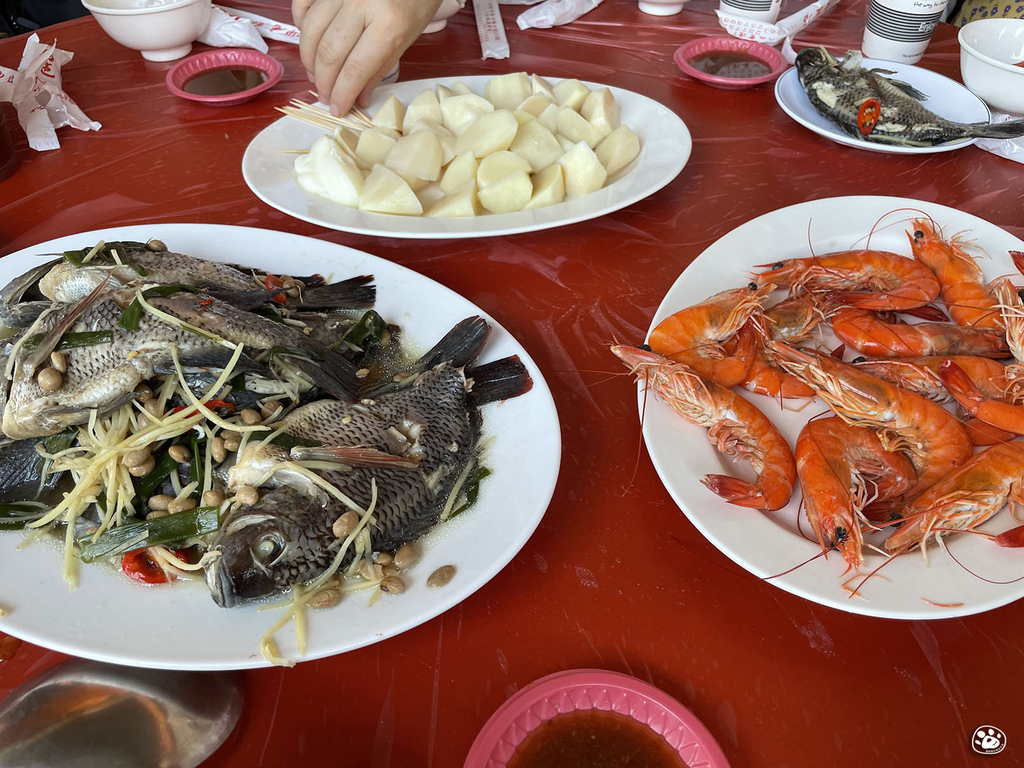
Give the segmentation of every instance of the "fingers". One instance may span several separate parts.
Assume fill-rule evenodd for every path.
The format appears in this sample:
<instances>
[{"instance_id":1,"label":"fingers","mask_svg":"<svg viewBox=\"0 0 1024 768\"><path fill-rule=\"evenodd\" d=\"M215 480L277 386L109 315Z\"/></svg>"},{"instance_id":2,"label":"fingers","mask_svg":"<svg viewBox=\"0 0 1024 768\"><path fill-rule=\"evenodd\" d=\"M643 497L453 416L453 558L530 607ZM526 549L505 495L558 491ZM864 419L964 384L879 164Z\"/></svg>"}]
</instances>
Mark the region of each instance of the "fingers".
<instances>
[{"instance_id":1,"label":"fingers","mask_svg":"<svg viewBox=\"0 0 1024 768\"><path fill-rule=\"evenodd\" d=\"M396 62L402 51L396 51L393 41L383 40L369 27L362 35L341 67L330 94L332 112L339 114L346 114L359 96L367 96Z\"/></svg>"},{"instance_id":2,"label":"fingers","mask_svg":"<svg viewBox=\"0 0 1024 768\"><path fill-rule=\"evenodd\" d=\"M313 5L316 0L292 0L292 15L295 26L301 28L307 11Z\"/></svg>"}]
</instances>

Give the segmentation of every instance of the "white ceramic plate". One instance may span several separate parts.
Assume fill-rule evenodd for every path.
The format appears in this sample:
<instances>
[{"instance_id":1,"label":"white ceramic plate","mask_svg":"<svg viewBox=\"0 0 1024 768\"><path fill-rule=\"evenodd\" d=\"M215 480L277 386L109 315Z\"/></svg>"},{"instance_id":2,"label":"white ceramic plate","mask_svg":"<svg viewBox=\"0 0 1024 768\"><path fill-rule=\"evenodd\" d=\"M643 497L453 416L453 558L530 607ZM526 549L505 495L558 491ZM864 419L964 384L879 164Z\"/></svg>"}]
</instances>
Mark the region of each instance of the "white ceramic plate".
<instances>
[{"instance_id":1,"label":"white ceramic plate","mask_svg":"<svg viewBox=\"0 0 1024 768\"><path fill-rule=\"evenodd\" d=\"M693 145L687 127L674 112L652 99L626 90L609 87L621 109L621 121L635 130L641 141L641 153L629 168L619 172L614 180L595 193L541 209L504 214L488 214L471 218L443 218L415 217L364 212L306 194L293 179L294 154L281 153L286 149L308 149L325 131L295 118L285 117L270 125L254 138L243 155L242 169L245 182L260 199L286 214L331 229L385 237L433 239L483 237L535 231L595 218L625 207L652 194L671 182L685 166ZM368 110L372 115L388 97L395 95L406 104L423 90L462 81L480 95L489 76L468 76L404 82L376 89ZM592 89L604 86L587 83Z\"/></svg>"},{"instance_id":2,"label":"white ceramic plate","mask_svg":"<svg viewBox=\"0 0 1024 768\"><path fill-rule=\"evenodd\" d=\"M527 395L483 408L484 438L492 438L483 461L494 473L482 483L477 503L463 514L437 528L425 538L423 559L411 572L408 589L402 596L386 596L369 606L370 591L354 593L333 609L311 612L308 659L324 657L377 642L418 625L452 607L484 585L511 560L539 524L553 492L560 462L560 434L555 406L542 375L523 347L490 317L493 330L481 361L518 354L532 375L534 387ZM228 610L216 606L202 581L146 588L106 566L80 566L81 584L73 593L62 580L59 548L46 542L20 549L21 533L0 532L0 603L9 613L0 620L0 630L36 644L81 657L144 667L195 670L233 669L266 666L256 643L277 619L281 610L258 611L252 606ZM445 287L410 270L351 248L271 230L202 224L163 224L115 228L61 238L7 256L0 261L0 285L39 262L39 254L92 245L99 239L163 240L173 250L212 260L221 260L297 274L318 272L335 281L351 275L373 274L378 288L377 310L390 321L401 324L414 344L431 345L463 317L485 314L470 302ZM445 588L431 590L424 585L428 574L445 563L455 565L458 573ZM276 636L284 656L300 660L291 625Z\"/></svg>"},{"instance_id":3,"label":"white ceramic plate","mask_svg":"<svg viewBox=\"0 0 1024 768\"><path fill-rule=\"evenodd\" d=\"M927 109L948 120L965 123L990 122L991 116L989 109L981 99L962 85L947 77L920 67L875 59L863 59L863 66L867 69L879 68L894 72L890 77L910 84L929 97L923 104ZM799 81L797 69L793 66L776 81L775 94L778 103L789 116L814 132L843 145L871 151L898 154L922 154L952 151L974 144L977 139L968 139L930 147L896 146L861 140L845 133L834 124L815 110Z\"/></svg>"},{"instance_id":4,"label":"white ceramic plate","mask_svg":"<svg viewBox=\"0 0 1024 768\"><path fill-rule=\"evenodd\" d=\"M775 513L764 513L728 504L698 482L705 474L723 472L751 477L747 464L733 465L714 450L703 429L687 424L653 396L647 398L643 429L649 453L666 488L689 519L720 550L758 578L795 570L767 582L815 602L852 613L906 619L944 618L982 612L1024 597L1024 581L1005 585L987 583L962 569L945 553L931 546L927 564L918 551L893 559L851 599L842 587L852 575L838 554L811 560L821 551L802 513L798 531L799 489L787 507ZM651 329L669 315L725 289L741 286L755 265L809 255L807 242L819 254L861 246L878 219L885 218L871 239L871 247L911 255L906 230L914 209L930 214L949 234L963 232L991 257L980 261L987 278L1016 272L1006 251L1024 248L1022 241L984 220L943 206L907 199L879 197L845 197L811 201L766 214L736 228L709 247L678 278L657 310ZM960 534L946 538L951 552L964 564L989 579L1002 582L1024 576L1024 552L1001 548L980 537ZM798 413L801 401L788 401L785 412L774 399L743 392L769 416L792 446L807 419L828 409L817 399ZM998 533L1015 525L1005 509L980 529ZM868 551L863 573L882 563L884 556ZM645 395L641 388L639 396L642 409Z\"/></svg>"}]
</instances>

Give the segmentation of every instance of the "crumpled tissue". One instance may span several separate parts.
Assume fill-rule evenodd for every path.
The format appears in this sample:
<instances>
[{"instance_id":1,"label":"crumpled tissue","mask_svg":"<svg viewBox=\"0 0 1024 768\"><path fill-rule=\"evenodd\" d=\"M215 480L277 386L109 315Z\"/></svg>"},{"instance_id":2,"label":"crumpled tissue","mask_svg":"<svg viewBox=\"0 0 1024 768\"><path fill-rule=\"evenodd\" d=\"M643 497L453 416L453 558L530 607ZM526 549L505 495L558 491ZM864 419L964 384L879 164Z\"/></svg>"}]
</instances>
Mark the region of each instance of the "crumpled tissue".
<instances>
[{"instance_id":1,"label":"crumpled tissue","mask_svg":"<svg viewBox=\"0 0 1024 768\"><path fill-rule=\"evenodd\" d=\"M975 146L997 155L1024 164L1024 138L1016 139L978 139ZM995 124L1017 119L1021 119L1019 115L1012 115L996 111L992 111L991 123Z\"/></svg>"},{"instance_id":2,"label":"crumpled tissue","mask_svg":"<svg viewBox=\"0 0 1024 768\"><path fill-rule=\"evenodd\" d=\"M603 0L547 0L528 9L518 16L517 23L520 29L537 28L547 28L572 22L600 5Z\"/></svg>"},{"instance_id":3,"label":"crumpled tissue","mask_svg":"<svg viewBox=\"0 0 1024 768\"><path fill-rule=\"evenodd\" d=\"M716 10L720 26L733 37L764 43L771 46L783 42L782 52L789 64L795 63L796 53L792 47L792 40L795 35L811 24L837 4L840 0L818 0L800 11L774 23L765 22L722 11Z\"/></svg>"},{"instance_id":4,"label":"crumpled tissue","mask_svg":"<svg viewBox=\"0 0 1024 768\"><path fill-rule=\"evenodd\" d=\"M199 37L199 41L209 45L220 47L251 47L265 53L269 50L264 38L298 44L300 35L298 28L292 25L279 22L247 11L214 5L209 24L203 34Z\"/></svg>"},{"instance_id":5,"label":"crumpled tissue","mask_svg":"<svg viewBox=\"0 0 1024 768\"><path fill-rule=\"evenodd\" d=\"M12 101L17 111L18 119L28 138L30 147L39 151L59 149L60 145L55 130L67 125L83 131L98 130L102 127L100 123L90 120L70 96L63 91L61 67L72 60L73 53L56 48L56 41L48 46L40 43L38 35L34 33L27 40L17 71L0 66L0 101Z\"/></svg>"}]
</instances>

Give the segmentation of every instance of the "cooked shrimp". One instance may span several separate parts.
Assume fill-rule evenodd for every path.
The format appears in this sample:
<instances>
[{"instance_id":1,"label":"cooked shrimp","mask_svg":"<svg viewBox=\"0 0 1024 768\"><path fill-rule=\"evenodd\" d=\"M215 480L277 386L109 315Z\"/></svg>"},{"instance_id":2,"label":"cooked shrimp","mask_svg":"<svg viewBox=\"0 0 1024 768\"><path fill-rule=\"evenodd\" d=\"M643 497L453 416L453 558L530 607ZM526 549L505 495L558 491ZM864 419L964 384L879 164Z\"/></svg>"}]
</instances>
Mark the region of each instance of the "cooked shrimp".
<instances>
[{"instance_id":1,"label":"cooked shrimp","mask_svg":"<svg viewBox=\"0 0 1024 768\"><path fill-rule=\"evenodd\" d=\"M913 223L914 231L908 234L915 259L934 273L941 287L941 295L949 310L951 318L957 325L990 329L1001 328L1001 324L998 303L988 289L981 270L973 258L963 250L961 241L955 236L947 240L943 236L941 229L931 219L915 219Z\"/></svg>"},{"instance_id":2,"label":"cooked shrimp","mask_svg":"<svg viewBox=\"0 0 1024 768\"><path fill-rule=\"evenodd\" d=\"M1024 503L1024 442L1009 442L996 445L976 455L953 472L935 483L902 511L903 525L886 539L885 546L888 551L898 554L918 546L924 549L932 538L936 543L950 530L972 530L996 513L1008 502Z\"/></svg>"},{"instance_id":3,"label":"cooked shrimp","mask_svg":"<svg viewBox=\"0 0 1024 768\"><path fill-rule=\"evenodd\" d=\"M770 420L755 406L740 395L703 378L688 368L658 353L641 348L614 346L610 349L659 397L690 423L708 428L708 436L719 452L747 460L756 472L758 478L752 483L726 475L708 474L702 480L703 484L730 503L770 511L780 509L788 503L796 482L796 465L791 448Z\"/></svg>"},{"instance_id":4,"label":"cooked shrimp","mask_svg":"<svg viewBox=\"0 0 1024 768\"><path fill-rule=\"evenodd\" d=\"M874 356L913 357L932 355L972 355L997 358L1006 356L1009 350L1005 336L1002 332L988 329L964 327L951 323L924 322L914 324L886 323L871 312L855 308L840 308L831 315L832 330L840 340L861 353Z\"/></svg>"},{"instance_id":5,"label":"cooked shrimp","mask_svg":"<svg viewBox=\"0 0 1024 768\"><path fill-rule=\"evenodd\" d=\"M993 397L990 392L983 391L982 386L953 359L949 359L942 362L937 372L945 387L961 407L977 419L998 429L1018 435L1024 434L1024 405L1011 403L1004 397Z\"/></svg>"},{"instance_id":6,"label":"cooked shrimp","mask_svg":"<svg viewBox=\"0 0 1024 768\"><path fill-rule=\"evenodd\" d=\"M765 337L791 341L802 340L811 335L824 321L825 313L813 296L802 295L787 299L764 310L760 318L752 318L737 334L736 355L749 360L746 376L740 385L749 391L775 398L794 399L808 399L814 396L814 391L789 374L781 370L765 354L763 341Z\"/></svg>"},{"instance_id":7,"label":"cooked shrimp","mask_svg":"<svg viewBox=\"0 0 1024 768\"><path fill-rule=\"evenodd\" d=\"M756 286L752 284L745 288L723 291L700 303L679 311L665 319L651 332L648 343L653 350L688 366L701 375L725 387L735 386L741 382L746 374L747 360L729 355L722 344L735 335L752 315L759 312L774 289L773 285Z\"/></svg>"},{"instance_id":8,"label":"cooked shrimp","mask_svg":"<svg viewBox=\"0 0 1024 768\"><path fill-rule=\"evenodd\" d=\"M834 292L841 303L850 306L873 310L899 310L919 307L933 301L940 293L939 282L929 269L913 260L895 253L872 250L851 250L814 257L789 259L770 264L758 265L759 268L770 267L767 271L753 275L758 284L774 283L780 287L790 286L794 292Z\"/></svg>"},{"instance_id":9,"label":"cooked shrimp","mask_svg":"<svg viewBox=\"0 0 1024 768\"><path fill-rule=\"evenodd\" d=\"M920 492L965 462L972 455L972 444L964 428L953 415L928 399L907 391L845 363L820 353L796 348L782 342L769 342L768 352L780 362L783 368L808 384L841 417L848 422L875 429L887 450L905 452L918 472L918 481L912 491Z\"/></svg>"},{"instance_id":10,"label":"cooked shrimp","mask_svg":"<svg viewBox=\"0 0 1024 768\"><path fill-rule=\"evenodd\" d=\"M886 451L873 429L848 424L838 417L810 420L799 435L795 448L797 471L803 493L804 511L824 552L835 547L852 567L862 563L863 534L860 519L867 503L898 497L908 491L917 481L917 475L911 462L903 454Z\"/></svg>"}]
</instances>

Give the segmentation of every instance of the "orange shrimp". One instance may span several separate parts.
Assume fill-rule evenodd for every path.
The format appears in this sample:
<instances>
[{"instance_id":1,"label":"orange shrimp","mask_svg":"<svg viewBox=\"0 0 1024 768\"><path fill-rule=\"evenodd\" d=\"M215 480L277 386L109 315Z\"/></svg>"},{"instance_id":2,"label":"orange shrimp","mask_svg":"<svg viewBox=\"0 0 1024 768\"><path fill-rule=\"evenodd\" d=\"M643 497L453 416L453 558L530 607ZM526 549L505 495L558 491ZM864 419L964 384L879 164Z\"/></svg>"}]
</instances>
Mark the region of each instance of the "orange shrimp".
<instances>
[{"instance_id":1,"label":"orange shrimp","mask_svg":"<svg viewBox=\"0 0 1024 768\"><path fill-rule=\"evenodd\" d=\"M1002 324L1005 329L1007 344L1015 362L1007 366L1006 377L1016 399L1024 394L1021 390L1024 383L1024 302L1017 287L1007 277L1001 277L990 283L993 293L999 303Z\"/></svg>"},{"instance_id":2,"label":"orange shrimp","mask_svg":"<svg viewBox=\"0 0 1024 768\"><path fill-rule=\"evenodd\" d=\"M1004 357L1010 352L1005 335L1001 332L988 329L963 327L952 323L926 322L912 324L886 323L869 311L853 308L840 308L831 315L832 330L839 339L861 353L874 356L915 357L931 355L971 355L995 358Z\"/></svg>"},{"instance_id":3,"label":"orange shrimp","mask_svg":"<svg viewBox=\"0 0 1024 768\"><path fill-rule=\"evenodd\" d=\"M688 366L701 375L725 387L735 386L743 380L748 366L747 360L729 355L722 344L735 335L752 315L759 312L774 289L773 285L756 286L752 284L745 288L723 291L698 304L679 311L665 319L651 332L648 342L652 350Z\"/></svg>"},{"instance_id":4,"label":"orange shrimp","mask_svg":"<svg viewBox=\"0 0 1024 768\"><path fill-rule=\"evenodd\" d=\"M708 436L719 452L749 461L758 476L754 483L725 475L710 474L701 479L703 484L730 503L770 511L784 507L791 497L796 481L796 467L791 447L769 419L755 406L740 395L703 378L688 368L658 353L641 348L614 346L610 349L659 397L690 423L708 428Z\"/></svg>"},{"instance_id":5,"label":"orange shrimp","mask_svg":"<svg viewBox=\"0 0 1024 768\"><path fill-rule=\"evenodd\" d=\"M976 382L953 358L942 362L937 372L945 387L961 407L974 417L998 429L1018 435L1024 434L1024 405L1009 403L1005 397L992 397L990 393L983 391L981 384Z\"/></svg>"},{"instance_id":6,"label":"orange shrimp","mask_svg":"<svg viewBox=\"0 0 1024 768\"><path fill-rule=\"evenodd\" d=\"M771 267L766 271L753 276L759 285L770 281L781 287L790 286L794 292L804 291L812 293L833 292L843 304L870 310L899 310L915 308L929 303L940 295L940 283L930 270L914 260L891 252L871 250L851 250L814 257L789 259L770 264L756 265L760 268Z\"/></svg>"},{"instance_id":7,"label":"orange shrimp","mask_svg":"<svg viewBox=\"0 0 1024 768\"><path fill-rule=\"evenodd\" d=\"M931 539L939 543L944 534L952 530L972 530L999 511L1007 502L1024 503L1024 442L1009 442L996 445L976 455L953 472L935 483L919 497L902 510L903 525L886 539L885 548L895 554L901 554L919 545L923 552Z\"/></svg>"},{"instance_id":8,"label":"orange shrimp","mask_svg":"<svg viewBox=\"0 0 1024 768\"><path fill-rule=\"evenodd\" d=\"M777 359L782 367L811 386L836 414L851 423L875 429L886 449L907 454L918 473L918 481L912 492L920 492L948 474L971 456L973 448L965 429L951 413L924 397L907 391L845 363L823 354L793 347L782 342L774 341L769 343L769 353Z\"/></svg>"},{"instance_id":9,"label":"orange shrimp","mask_svg":"<svg viewBox=\"0 0 1024 768\"><path fill-rule=\"evenodd\" d=\"M945 361L952 361L970 380L984 399L1006 401L1008 386L1005 375L1005 366L996 360L973 356L933 356L924 358L853 361L857 367L903 388L941 404L956 401L939 374L939 367ZM1002 430L975 417L966 419L961 413L961 418L974 446L985 446L1013 439L1014 433ZM976 397L973 390L968 390ZM967 387L961 383L961 388Z\"/></svg>"},{"instance_id":10,"label":"orange shrimp","mask_svg":"<svg viewBox=\"0 0 1024 768\"><path fill-rule=\"evenodd\" d=\"M798 475L803 492L804 511L824 552L836 547L850 565L856 567L862 563L863 534L860 519L867 503L898 497L908 491L917 481L917 475L911 462L903 454L886 451L873 429L848 424L838 417L810 420L799 435L795 448Z\"/></svg>"},{"instance_id":11,"label":"orange shrimp","mask_svg":"<svg viewBox=\"0 0 1024 768\"><path fill-rule=\"evenodd\" d=\"M961 241L955 236L947 240L943 236L941 229L931 219L915 219L913 223L914 231L908 234L915 259L934 273L941 287L941 295L948 308L952 320L958 325L978 328L1001 329L998 303L988 289L981 270L973 258L963 250Z\"/></svg>"}]
</instances>

